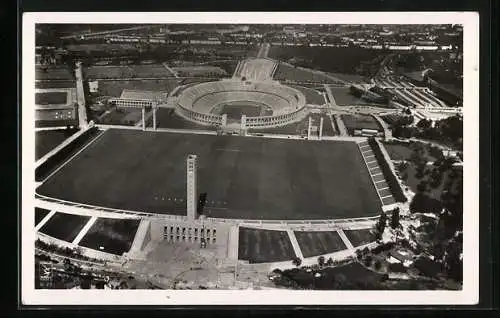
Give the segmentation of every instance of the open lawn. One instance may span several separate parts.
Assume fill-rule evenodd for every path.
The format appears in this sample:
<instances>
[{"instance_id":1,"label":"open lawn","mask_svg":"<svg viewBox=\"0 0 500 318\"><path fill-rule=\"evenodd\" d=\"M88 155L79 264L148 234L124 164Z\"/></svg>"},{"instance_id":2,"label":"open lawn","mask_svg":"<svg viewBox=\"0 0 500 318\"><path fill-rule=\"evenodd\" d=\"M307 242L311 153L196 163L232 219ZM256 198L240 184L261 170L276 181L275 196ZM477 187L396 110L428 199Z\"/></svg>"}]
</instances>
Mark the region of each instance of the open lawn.
<instances>
[{"instance_id":1,"label":"open lawn","mask_svg":"<svg viewBox=\"0 0 500 318\"><path fill-rule=\"evenodd\" d=\"M359 129L359 130L364 129L371 129L375 130L382 131L382 129L377 121L372 116L368 115L360 115L342 114L341 118L346 128L351 135L354 133L354 130Z\"/></svg>"},{"instance_id":2,"label":"open lawn","mask_svg":"<svg viewBox=\"0 0 500 318\"><path fill-rule=\"evenodd\" d=\"M327 72L346 74L356 74L356 68L364 62L369 62L378 57L387 54L379 50L354 47L315 47L293 46L278 46L272 45L269 52L269 57L281 60L288 60L292 58L297 58L309 61L309 67Z\"/></svg>"},{"instance_id":3,"label":"open lawn","mask_svg":"<svg viewBox=\"0 0 500 318\"><path fill-rule=\"evenodd\" d=\"M238 259L248 261L251 263L256 263L277 262L290 260L296 256L290 240L286 231L265 230L240 227L239 232Z\"/></svg>"},{"instance_id":4,"label":"open lawn","mask_svg":"<svg viewBox=\"0 0 500 318\"><path fill-rule=\"evenodd\" d=\"M131 65L109 66L92 66L84 68L84 74L86 78L91 79L125 78L157 78L174 77L174 74L167 69L164 65L160 64L146 64L142 65Z\"/></svg>"},{"instance_id":5,"label":"open lawn","mask_svg":"<svg viewBox=\"0 0 500 318\"><path fill-rule=\"evenodd\" d=\"M349 88L330 87L330 89L335 100L335 103L340 106L350 106L359 105L370 104L370 103L359 98L351 94Z\"/></svg>"},{"instance_id":6,"label":"open lawn","mask_svg":"<svg viewBox=\"0 0 500 318\"><path fill-rule=\"evenodd\" d=\"M53 130L37 131L35 137L35 159L38 160L60 144L72 135L78 131L76 130L59 129L61 130Z\"/></svg>"},{"instance_id":7,"label":"open lawn","mask_svg":"<svg viewBox=\"0 0 500 318\"><path fill-rule=\"evenodd\" d=\"M110 112L102 115L97 122L101 124L112 125L121 125L134 126L142 117L142 112L140 108L114 108L110 110Z\"/></svg>"},{"instance_id":8,"label":"open lawn","mask_svg":"<svg viewBox=\"0 0 500 318\"><path fill-rule=\"evenodd\" d=\"M291 280L295 288L300 289L331 290L365 290L369 289L374 290L386 288L381 284L382 275L374 272L366 268L362 265L356 262L352 262L348 264L335 267L330 267L320 270L315 270L307 272L305 269L300 269L296 268L283 271L282 277L286 277L286 281ZM322 276L315 277L318 272ZM279 283L279 280L274 281Z\"/></svg>"},{"instance_id":9,"label":"open lawn","mask_svg":"<svg viewBox=\"0 0 500 318\"><path fill-rule=\"evenodd\" d=\"M161 128L184 129L207 130L216 130L216 128L214 127L202 125L192 122L181 117L175 113L174 109L162 108L158 108L157 113L157 127ZM148 124L151 125L151 123Z\"/></svg>"},{"instance_id":10,"label":"open lawn","mask_svg":"<svg viewBox=\"0 0 500 318\"><path fill-rule=\"evenodd\" d=\"M52 88L74 88L77 86L76 85L75 81L69 80L56 80L58 81L50 80L46 80L42 81L36 81L35 84L35 88L39 89Z\"/></svg>"},{"instance_id":11,"label":"open lawn","mask_svg":"<svg viewBox=\"0 0 500 318\"><path fill-rule=\"evenodd\" d=\"M303 93L306 99L306 103L309 104L322 105L326 103L326 102L322 94L317 91L313 89L297 85L289 85L289 86L298 90Z\"/></svg>"},{"instance_id":12,"label":"open lawn","mask_svg":"<svg viewBox=\"0 0 500 318\"><path fill-rule=\"evenodd\" d=\"M75 202L87 203L93 205L165 214L184 214L186 189L185 164L187 154L198 154L198 192L207 194L207 200L211 202L205 207L204 214L214 217L261 219L318 219L356 217L376 215L380 214L380 203L356 144L352 142L343 141L313 142L294 140L250 138L231 136L197 135L110 129L38 188L40 194Z\"/></svg>"},{"instance_id":13,"label":"open lawn","mask_svg":"<svg viewBox=\"0 0 500 318\"><path fill-rule=\"evenodd\" d=\"M58 212L51 217L42 227L39 232L41 232L55 238L63 240L68 242L72 242L88 221L90 218L90 216L85 216L69 214L61 213Z\"/></svg>"},{"instance_id":14,"label":"open lawn","mask_svg":"<svg viewBox=\"0 0 500 318\"><path fill-rule=\"evenodd\" d=\"M73 75L68 67L63 66L59 66L55 67L51 66L46 67L36 66L35 69L35 79L38 80L73 80Z\"/></svg>"},{"instance_id":15,"label":"open lawn","mask_svg":"<svg viewBox=\"0 0 500 318\"><path fill-rule=\"evenodd\" d=\"M376 240L374 234L370 233L372 229L361 229L359 230L343 230L346 236L354 247L356 247L370 243L375 241Z\"/></svg>"},{"instance_id":16,"label":"open lawn","mask_svg":"<svg viewBox=\"0 0 500 318\"><path fill-rule=\"evenodd\" d=\"M35 104L38 105L58 105L62 104L63 105L67 103L67 92L37 92L39 93L35 93Z\"/></svg>"},{"instance_id":17,"label":"open lawn","mask_svg":"<svg viewBox=\"0 0 500 318\"><path fill-rule=\"evenodd\" d=\"M35 207L35 226L39 224L42 220L44 217L48 215L50 211L42 208Z\"/></svg>"},{"instance_id":18,"label":"open lawn","mask_svg":"<svg viewBox=\"0 0 500 318\"><path fill-rule=\"evenodd\" d=\"M109 80L99 81L99 94L103 96L110 96L119 97L124 89L139 90L159 91L164 92L169 92L173 90L177 85L178 87L179 80L173 79L158 79L156 80L133 80L117 81Z\"/></svg>"},{"instance_id":19,"label":"open lawn","mask_svg":"<svg viewBox=\"0 0 500 318\"><path fill-rule=\"evenodd\" d=\"M117 255L121 255L125 252L129 252L140 222L138 219L120 219L98 218L80 242L79 245L93 249Z\"/></svg>"},{"instance_id":20,"label":"open lawn","mask_svg":"<svg viewBox=\"0 0 500 318\"><path fill-rule=\"evenodd\" d=\"M430 153L433 152L436 156L441 150L432 150L431 147L425 144L418 142L403 143L401 142L384 142L384 146L388 153L390 158L397 161L402 160L410 160L411 156L415 149L419 148L425 161L434 162L437 158Z\"/></svg>"},{"instance_id":21,"label":"open lawn","mask_svg":"<svg viewBox=\"0 0 500 318\"><path fill-rule=\"evenodd\" d=\"M279 63L276 71L274 74L273 79L281 81L285 81L287 80L301 82L331 83L335 83L339 82L325 74L311 70L301 68L288 65L288 64Z\"/></svg>"},{"instance_id":22,"label":"open lawn","mask_svg":"<svg viewBox=\"0 0 500 318\"><path fill-rule=\"evenodd\" d=\"M296 237L301 250L304 257L309 257L322 255L331 253L343 250L347 248L343 242L339 235L336 231L316 231L312 232L308 231L295 231L294 233Z\"/></svg>"},{"instance_id":23,"label":"open lawn","mask_svg":"<svg viewBox=\"0 0 500 318\"><path fill-rule=\"evenodd\" d=\"M260 128L248 129L249 133L266 133L275 134L296 135L300 135L307 136L308 118L307 116L301 120L284 126L273 128Z\"/></svg>"}]
</instances>

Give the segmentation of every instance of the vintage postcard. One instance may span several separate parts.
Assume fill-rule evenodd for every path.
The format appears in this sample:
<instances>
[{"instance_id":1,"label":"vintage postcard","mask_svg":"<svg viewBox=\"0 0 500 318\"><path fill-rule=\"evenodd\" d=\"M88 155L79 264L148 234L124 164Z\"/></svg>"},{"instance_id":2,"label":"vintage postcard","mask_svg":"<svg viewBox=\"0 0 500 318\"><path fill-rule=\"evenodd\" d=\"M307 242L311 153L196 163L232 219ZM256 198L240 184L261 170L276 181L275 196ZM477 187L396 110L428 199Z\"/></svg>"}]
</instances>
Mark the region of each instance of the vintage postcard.
<instances>
[{"instance_id":1,"label":"vintage postcard","mask_svg":"<svg viewBox=\"0 0 500 318\"><path fill-rule=\"evenodd\" d=\"M26 305L82 305L335 304L472 304L478 302L478 211L479 18L477 13L384 12L372 13L242 13L84 13L28 13L23 15L22 72L22 229L22 302Z\"/></svg>"}]
</instances>

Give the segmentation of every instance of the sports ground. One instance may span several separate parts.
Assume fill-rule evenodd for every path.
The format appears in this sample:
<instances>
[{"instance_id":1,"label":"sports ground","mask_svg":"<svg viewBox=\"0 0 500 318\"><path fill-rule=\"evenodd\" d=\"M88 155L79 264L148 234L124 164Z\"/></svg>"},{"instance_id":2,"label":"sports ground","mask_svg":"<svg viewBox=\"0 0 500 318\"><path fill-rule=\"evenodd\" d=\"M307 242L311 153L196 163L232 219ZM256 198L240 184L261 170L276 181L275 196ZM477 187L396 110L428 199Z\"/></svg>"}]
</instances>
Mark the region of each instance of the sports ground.
<instances>
[{"instance_id":1,"label":"sports ground","mask_svg":"<svg viewBox=\"0 0 500 318\"><path fill-rule=\"evenodd\" d=\"M198 154L198 192L207 194L207 201L202 213L211 217L259 219L309 219L348 218L378 215L381 209L381 205L357 146L354 142L340 141L312 142L299 140L267 139L230 136L198 135L111 129L106 132L60 169L36 190L40 194L75 202L114 208L163 214L185 214L186 181L185 162L187 154Z\"/></svg>"}]
</instances>

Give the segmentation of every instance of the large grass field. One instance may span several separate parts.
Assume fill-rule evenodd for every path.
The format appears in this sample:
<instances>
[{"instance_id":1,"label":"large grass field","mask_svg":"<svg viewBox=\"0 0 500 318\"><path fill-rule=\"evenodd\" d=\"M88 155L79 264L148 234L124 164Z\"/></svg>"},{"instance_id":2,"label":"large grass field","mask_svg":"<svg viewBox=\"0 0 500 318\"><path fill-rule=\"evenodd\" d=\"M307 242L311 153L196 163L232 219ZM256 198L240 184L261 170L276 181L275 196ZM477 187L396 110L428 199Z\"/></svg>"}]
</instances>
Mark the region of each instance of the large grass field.
<instances>
[{"instance_id":1,"label":"large grass field","mask_svg":"<svg viewBox=\"0 0 500 318\"><path fill-rule=\"evenodd\" d=\"M50 211L42 208L35 207L35 226L39 224L43 219L44 217L50 213Z\"/></svg>"},{"instance_id":2,"label":"large grass field","mask_svg":"<svg viewBox=\"0 0 500 318\"><path fill-rule=\"evenodd\" d=\"M85 235L80 242L79 245L93 249L117 255L121 255L125 252L129 252L140 222L138 219L120 219L98 218Z\"/></svg>"},{"instance_id":3,"label":"large grass field","mask_svg":"<svg viewBox=\"0 0 500 318\"><path fill-rule=\"evenodd\" d=\"M356 247L370 243L375 241L376 239L374 234L371 233L372 229L361 229L359 230L343 230L346 236L354 247Z\"/></svg>"},{"instance_id":4,"label":"large grass field","mask_svg":"<svg viewBox=\"0 0 500 318\"><path fill-rule=\"evenodd\" d=\"M113 80L107 80L99 81L99 94L105 96L112 96L119 97L124 89L141 90L157 91L168 92L172 91L178 84L179 80L171 78L173 79L140 80L121 80L117 81Z\"/></svg>"},{"instance_id":5,"label":"large grass field","mask_svg":"<svg viewBox=\"0 0 500 318\"><path fill-rule=\"evenodd\" d=\"M53 105L66 104L67 102L67 92L38 92L40 93L35 93L35 104L38 105Z\"/></svg>"},{"instance_id":6,"label":"large grass field","mask_svg":"<svg viewBox=\"0 0 500 318\"><path fill-rule=\"evenodd\" d=\"M37 189L40 194L76 202L108 207L167 214L184 214L186 189L185 164L187 154L198 154L198 192L207 194L208 203L204 210L205 214L212 217L266 219L316 219L358 217L380 214L380 203L356 144L351 142L312 142L293 140L251 138L241 137L166 133L110 129L83 152L67 164Z\"/></svg>"},{"instance_id":7,"label":"large grass field","mask_svg":"<svg viewBox=\"0 0 500 318\"><path fill-rule=\"evenodd\" d=\"M288 80L302 82L330 83L339 83L335 79L323 73L318 72L314 72L313 70L304 69L297 67L291 66L287 64L280 63L275 72L273 79L283 81Z\"/></svg>"},{"instance_id":8,"label":"large grass field","mask_svg":"<svg viewBox=\"0 0 500 318\"><path fill-rule=\"evenodd\" d=\"M60 66L54 67L55 66L48 67L44 67L36 66L35 69L35 79L38 80L73 80L73 76L69 68L64 66Z\"/></svg>"},{"instance_id":9,"label":"large grass field","mask_svg":"<svg viewBox=\"0 0 500 318\"><path fill-rule=\"evenodd\" d=\"M121 125L132 126L136 124L142 117L142 112L140 108L115 108L109 111L111 112L105 114L97 120L98 123L110 125Z\"/></svg>"},{"instance_id":10,"label":"large grass field","mask_svg":"<svg viewBox=\"0 0 500 318\"><path fill-rule=\"evenodd\" d=\"M267 230L239 227L239 234L238 259L242 260L246 260L253 263L277 262L290 260L296 256L293 247L286 231Z\"/></svg>"},{"instance_id":11,"label":"large grass field","mask_svg":"<svg viewBox=\"0 0 500 318\"><path fill-rule=\"evenodd\" d=\"M317 231L313 232L305 231L295 231L294 233L296 237L301 250L304 257L309 257L332 253L335 252L346 249L347 248L340 237L336 231Z\"/></svg>"},{"instance_id":12,"label":"large grass field","mask_svg":"<svg viewBox=\"0 0 500 318\"><path fill-rule=\"evenodd\" d=\"M377 121L372 116L368 115L360 115L346 114L342 114L341 118L346 128L351 135L354 133L354 130L359 129L359 130L364 129L371 129L375 130L382 131L382 129Z\"/></svg>"},{"instance_id":13,"label":"large grass field","mask_svg":"<svg viewBox=\"0 0 500 318\"><path fill-rule=\"evenodd\" d=\"M76 130L71 130L61 129L59 130L55 130L37 131L35 137L35 159L37 160L39 159L56 147L76 132Z\"/></svg>"},{"instance_id":14,"label":"large grass field","mask_svg":"<svg viewBox=\"0 0 500 318\"><path fill-rule=\"evenodd\" d=\"M40 232L41 232L55 238L63 240L68 242L72 242L88 221L90 218L90 216L85 216L69 214L61 213L56 213L41 227Z\"/></svg>"},{"instance_id":15,"label":"large grass field","mask_svg":"<svg viewBox=\"0 0 500 318\"><path fill-rule=\"evenodd\" d=\"M335 103L340 106L351 106L356 105L371 104L351 94L349 88L330 87L330 89L335 100Z\"/></svg>"},{"instance_id":16,"label":"large grass field","mask_svg":"<svg viewBox=\"0 0 500 318\"><path fill-rule=\"evenodd\" d=\"M326 102L322 94L321 94L317 91L313 89L302 86L296 85L289 85L289 86L298 90L303 93L306 99L306 103L309 104L322 105L326 103Z\"/></svg>"},{"instance_id":17,"label":"large grass field","mask_svg":"<svg viewBox=\"0 0 500 318\"><path fill-rule=\"evenodd\" d=\"M131 65L109 66L92 66L84 68L84 73L86 78L93 79L99 78L103 79L112 78L157 78L174 77L174 74L161 64L149 64L147 65Z\"/></svg>"}]
</instances>

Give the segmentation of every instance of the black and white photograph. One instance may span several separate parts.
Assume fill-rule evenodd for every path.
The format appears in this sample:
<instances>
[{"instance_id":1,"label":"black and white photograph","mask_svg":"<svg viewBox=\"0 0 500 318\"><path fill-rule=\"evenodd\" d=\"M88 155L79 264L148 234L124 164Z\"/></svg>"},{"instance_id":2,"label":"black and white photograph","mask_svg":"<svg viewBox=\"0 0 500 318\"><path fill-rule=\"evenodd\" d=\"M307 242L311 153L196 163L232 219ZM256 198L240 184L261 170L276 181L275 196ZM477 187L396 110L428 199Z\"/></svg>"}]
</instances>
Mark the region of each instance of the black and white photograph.
<instances>
[{"instance_id":1,"label":"black and white photograph","mask_svg":"<svg viewBox=\"0 0 500 318\"><path fill-rule=\"evenodd\" d=\"M478 51L478 16L473 13L189 13L179 14L29 13L23 17L22 190L22 299L29 304L412 304L474 304L478 296Z\"/></svg>"}]
</instances>

